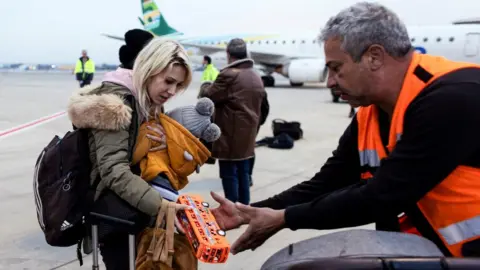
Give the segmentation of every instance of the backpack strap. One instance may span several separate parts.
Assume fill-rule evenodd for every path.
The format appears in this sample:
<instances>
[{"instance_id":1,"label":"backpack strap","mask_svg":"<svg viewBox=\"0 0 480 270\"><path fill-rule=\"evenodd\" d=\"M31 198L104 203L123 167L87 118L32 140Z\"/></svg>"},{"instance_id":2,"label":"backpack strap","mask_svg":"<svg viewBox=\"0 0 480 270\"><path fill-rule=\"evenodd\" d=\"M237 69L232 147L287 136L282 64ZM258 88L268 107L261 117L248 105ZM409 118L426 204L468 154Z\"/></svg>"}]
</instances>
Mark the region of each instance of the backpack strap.
<instances>
[{"instance_id":1,"label":"backpack strap","mask_svg":"<svg viewBox=\"0 0 480 270\"><path fill-rule=\"evenodd\" d=\"M129 148L128 155L128 160L131 161L133 156L134 148L136 142L136 138L138 131L137 127L138 125L137 120L138 122L138 117L136 105L134 96L131 94L126 94L124 97L128 102L130 106L132 109L132 118L129 133L133 134L133 138L129 138L129 143L128 150Z\"/></svg>"}]
</instances>

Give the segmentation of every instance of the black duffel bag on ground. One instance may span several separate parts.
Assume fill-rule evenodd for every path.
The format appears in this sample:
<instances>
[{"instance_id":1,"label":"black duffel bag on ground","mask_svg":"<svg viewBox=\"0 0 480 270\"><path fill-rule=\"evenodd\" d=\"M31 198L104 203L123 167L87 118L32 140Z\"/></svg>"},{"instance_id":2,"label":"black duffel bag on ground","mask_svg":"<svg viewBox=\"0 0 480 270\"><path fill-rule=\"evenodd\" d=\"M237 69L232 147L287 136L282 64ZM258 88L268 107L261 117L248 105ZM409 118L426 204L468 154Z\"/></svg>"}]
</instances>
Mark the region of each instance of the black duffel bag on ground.
<instances>
[{"instance_id":1,"label":"black duffel bag on ground","mask_svg":"<svg viewBox=\"0 0 480 270\"><path fill-rule=\"evenodd\" d=\"M279 149L292 149L294 145L294 141L289 135L285 133L282 133L277 136L273 137L265 137L262 139L258 141L256 141L256 147L262 146L266 146L270 148Z\"/></svg>"},{"instance_id":2,"label":"black duffel bag on ground","mask_svg":"<svg viewBox=\"0 0 480 270\"><path fill-rule=\"evenodd\" d=\"M295 140L299 140L299 139L303 138L303 130L301 129L301 125L299 122L295 121L289 122L285 120L281 119L275 119L273 120L272 121L272 126L273 136L277 136L282 133L285 133Z\"/></svg>"}]
</instances>

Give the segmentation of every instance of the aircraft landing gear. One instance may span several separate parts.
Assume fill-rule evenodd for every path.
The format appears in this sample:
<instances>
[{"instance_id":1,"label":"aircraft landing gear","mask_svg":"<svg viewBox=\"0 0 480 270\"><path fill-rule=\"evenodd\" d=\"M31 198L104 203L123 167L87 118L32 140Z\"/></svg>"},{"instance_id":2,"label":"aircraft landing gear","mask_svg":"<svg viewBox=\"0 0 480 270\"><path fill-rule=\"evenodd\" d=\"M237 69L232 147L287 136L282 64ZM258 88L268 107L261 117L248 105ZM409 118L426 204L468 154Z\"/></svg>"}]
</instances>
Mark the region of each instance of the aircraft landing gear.
<instances>
[{"instance_id":1,"label":"aircraft landing gear","mask_svg":"<svg viewBox=\"0 0 480 270\"><path fill-rule=\"evenodd\" d=\"M264 87L273 87L275 84L275 80L273 76L269 75L267 76L262 76L262 80L264 85Z\"/></svg>"},{"instance_id":2,"label":"aircraft landing gear","mask_svg":"<svg viewBox=\"0 0 480 270\"><path fill-rule=\"evenodd\" d=\"M293 87L301 87L305 84L301 82L299 83L297 83L290 81L290 85Z\"/></svg>"}]
</instances>

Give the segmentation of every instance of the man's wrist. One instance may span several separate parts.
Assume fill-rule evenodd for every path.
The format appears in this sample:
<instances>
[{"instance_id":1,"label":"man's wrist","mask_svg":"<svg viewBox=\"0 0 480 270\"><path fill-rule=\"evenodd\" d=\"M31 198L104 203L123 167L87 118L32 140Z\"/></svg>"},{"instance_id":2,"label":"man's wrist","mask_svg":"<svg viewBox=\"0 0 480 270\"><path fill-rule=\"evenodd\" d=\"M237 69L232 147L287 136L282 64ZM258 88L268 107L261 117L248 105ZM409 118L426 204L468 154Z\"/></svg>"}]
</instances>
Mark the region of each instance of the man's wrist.
<instances>
[{"instance_id":1,"label":"man's wrist","mask_svg":"<svg viewBox=\"0 0 480 270\"><path fill-rule=\"evenodd\" d=\"M285 214L285 209L281 209L283 210L274 210L277 212L276 215L277 216L276 221L277 226L281 229L282 229L286 227Z\"/></svg>"}]
</instances>

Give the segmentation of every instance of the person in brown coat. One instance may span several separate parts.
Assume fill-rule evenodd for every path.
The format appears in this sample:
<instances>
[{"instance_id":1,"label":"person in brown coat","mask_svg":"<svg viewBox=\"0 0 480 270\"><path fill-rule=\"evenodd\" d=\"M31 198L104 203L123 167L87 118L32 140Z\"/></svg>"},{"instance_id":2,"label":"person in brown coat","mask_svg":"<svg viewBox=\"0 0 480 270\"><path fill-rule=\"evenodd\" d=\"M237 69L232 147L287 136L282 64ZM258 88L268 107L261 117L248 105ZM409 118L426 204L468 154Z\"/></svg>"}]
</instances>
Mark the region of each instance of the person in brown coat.
<instances>
[{"instance_id":1,"label":"person in brown coat","mask_svg":"<svg viewBox=\"0 0 480 270\"><path fill-rule=\"evenodd\" d=\"M247 57L246 43L241 39L235 38L228 43L226 51L229 65L222 69L213 84L204 84L201 88L199 96L210 98L215 104L214 123L220 127L222 134L220 138L214 142L212 149L212 156L219 160L220 176L226 198L233 202L239 202L249 205L250 197L249 185L250 181L250 160L254 155L255 140L261 116L261 107L266 94L261 78L253 69L254 61Z\"/></svg>"}]
</instances>

